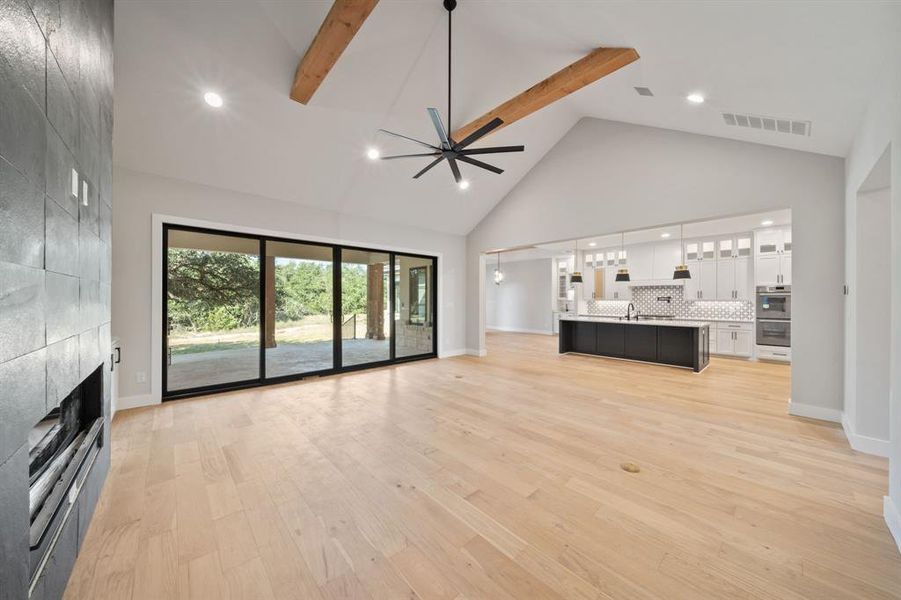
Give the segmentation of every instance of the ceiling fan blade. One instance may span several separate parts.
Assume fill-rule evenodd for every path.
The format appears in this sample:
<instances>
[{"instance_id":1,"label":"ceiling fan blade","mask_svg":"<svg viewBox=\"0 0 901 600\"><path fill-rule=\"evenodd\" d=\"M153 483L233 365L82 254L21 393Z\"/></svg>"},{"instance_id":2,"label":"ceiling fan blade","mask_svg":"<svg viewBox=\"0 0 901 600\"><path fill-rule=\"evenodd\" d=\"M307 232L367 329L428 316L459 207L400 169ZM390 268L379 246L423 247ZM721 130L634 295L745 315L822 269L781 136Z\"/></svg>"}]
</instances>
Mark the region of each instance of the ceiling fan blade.
<instances>
[{"instance_id":1,"label":"ceiling fan blade","mask_svg":"<svg viewBox=\"0 0 901 600\"><path fill-rule=\"evenodd\" d=\"M524 145L518 145L516 146L502 146L482 148L463 150L459 151L459 155L468 155L497 153L518 152L524 151Z\"/></svg>"},{"instance_id":2,"label":"ceiling fan blade","mask_svg":"<svg viewBox=\"0 0 901 600\"><path fill-rule=\"evenodd\" d=\"M429 170L443 160L443 155L433 161L420 171L413 177L414 179L418 178Z\"/></svg>"},{"instance_id":3,"label":"ceiling fan blade","mask_svg":"<svg viewBox=\"0 0 901 600\"><path fill-rule=\"evenodd\" d=\"M420 153L416 154L396 155L380 157L380 160L389 160L401 158L420 157L430 157L441 156L441 154L437 152L433 152L431 153Z\"/></svg>"},{"instance_id":4,"label":"ceiling fan blade","mask_svg":"<svg viewBox=\"0 0 901 600\"><path fill-rule=\"evenodd\" d=\"M438 109L434 108L427 108L427 110L444 148L450 149L451 144L446 131L441 120Z\"/></svg>"},{"instance_id":5,"label":"ceiling fan blade","mask_svg":"<svg viewBox=\"0 0 901 600\"><path fill-rule=\"evenodd\" d=\"M486 135L503 124L503 120L499 118L494 118L489 122L482 126L455 145L454 149L457 150L462 149L476 141L480 138Z\"/></svg>"},{"instance_id":6,"label":"ceiling fan blade","mask_svg":"<svg viewBox=\"0 0 901 600\"><path fill-rule=\"evenodd\" d=\"M502 169L481 161L461 155L457 155L456 159L492 172L498 174L504 173Z\"/></svg>"},{"instance_id":7,"label":"ceiling fan blade","mask_svg":"<svg viewBox=\"0 0 901 600\"><path fill-rule=\"evenodd\" d=\"M455 159L450 157L447 159L453 174L455 181L459 184L462 180L462 176L458 166Z\"/></svg>"},{"instance_id":8,"label":"ceiling fan blade","mask_svg":"<svg viewBox=\"0 0 901 600\"><path fill-rule=\"evenodd\" d=\"M442 149L422 141L406 136L383 129L379 129L380 132L396 137L408 140L428 148L436 151L440 151Z\"/></svg>"}]
</instances>

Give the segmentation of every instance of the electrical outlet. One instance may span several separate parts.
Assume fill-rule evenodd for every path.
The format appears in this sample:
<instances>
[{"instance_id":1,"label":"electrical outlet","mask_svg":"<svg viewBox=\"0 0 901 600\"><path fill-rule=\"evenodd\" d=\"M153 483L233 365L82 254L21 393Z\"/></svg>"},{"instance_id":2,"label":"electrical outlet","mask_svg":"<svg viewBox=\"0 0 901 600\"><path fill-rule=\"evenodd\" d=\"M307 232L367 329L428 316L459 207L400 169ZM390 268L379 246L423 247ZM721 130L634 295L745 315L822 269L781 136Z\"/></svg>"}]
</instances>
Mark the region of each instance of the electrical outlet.
<instances>
[{"instance_id":1,"label":"electrical outlet","mask_svg":"<svg viewBox=\"0 0 901 600\"><path fill-rule=\"evenodd\" d=\"M138 383L146 383L146 373L144 372L137 372L135 376L137 384Z\"/></svg>"}]
</instances>

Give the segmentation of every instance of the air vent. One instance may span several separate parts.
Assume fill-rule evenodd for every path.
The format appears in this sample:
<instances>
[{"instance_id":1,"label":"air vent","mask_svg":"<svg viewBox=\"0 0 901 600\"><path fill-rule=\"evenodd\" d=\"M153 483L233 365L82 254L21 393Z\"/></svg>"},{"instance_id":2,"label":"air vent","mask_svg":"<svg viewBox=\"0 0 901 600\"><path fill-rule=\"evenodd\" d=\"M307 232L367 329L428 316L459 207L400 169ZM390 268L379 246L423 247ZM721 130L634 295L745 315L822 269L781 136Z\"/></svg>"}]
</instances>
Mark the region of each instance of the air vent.
<instances>
[{"instance_id":1,"label":"air vent","mask_svg":"<svg viewBox=\"0 0 901 600\"><path fill-rule=\"evenodd\" d=\"M740 113L724 112L722 115L726 125L767 131L805 136L810 136L812 125L811 121L794 120Z\"/></svg>"},{"instance_id":2,"label":"air vent","mask_svg":"<svg viewBox=\"0 0 901 600\"><path fill-rule=\"evenodd\" d=\"M634 88L638 94L642 96L646 96L650 97L654 95L652 91L649 88L645 87L636 87Z\"/></svg>"}]
</instances>

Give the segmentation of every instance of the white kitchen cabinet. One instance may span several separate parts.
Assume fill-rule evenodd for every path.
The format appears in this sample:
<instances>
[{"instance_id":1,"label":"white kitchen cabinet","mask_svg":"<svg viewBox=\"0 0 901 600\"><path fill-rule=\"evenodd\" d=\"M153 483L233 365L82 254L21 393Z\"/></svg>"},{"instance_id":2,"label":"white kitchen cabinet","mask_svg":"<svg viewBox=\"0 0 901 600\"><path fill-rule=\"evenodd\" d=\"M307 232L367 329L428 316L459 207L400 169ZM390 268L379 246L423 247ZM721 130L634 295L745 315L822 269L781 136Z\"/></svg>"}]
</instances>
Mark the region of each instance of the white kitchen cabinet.
<instances>
[{"instance_id":1,"label":"white kitchen cabinet","mask_svg":"<svg viewBox=\"0 0 901 600\"><path fill-rule=\"evenodd\" d=\"M594 280L595 274L595 270L594 266L595 262L595 254L587 251L583 256L584 259L581 271L583 279L582 287L582 299L586 300L590 300L594 299L595 285Z\"/></svg>"},{"instance_id":2,"label":"white kitchen cabinet","mask_svg":"<svg viewBox=\"0 0 901 600\"><path fill-rule=\"evenodd\" d=\"M734 353L739 356L751 357L753 350L753 342L754 336L753 331L736 331L735 334Z\"/></svg>"},{"instance_id":3,"label":"white kitchen cabinet","mask_svg":"<svg viewBox=\"0 0 901 600\"><path fill-rule=\"evenodd\" d=\"M720 299L734 299L736 287L736 272L734 260L730 258L728 259L721 259L716 261L717 278L717 297Z\"/></svg>"},{"instance_id":4,"label":"white kitchen cabinet","mask_svg":"<svg viewBox=\"0 0 901 600\"><path fill-rule=\"evenodd\" d=\"M758 256L756 267L756 279L757 285L776 285L780 283L781 275L781 257L777 254L772 255Z\"/></svg>"},{"instance_id":5,"label":"white kitchen cabinet","mask_svg":"<svg viewBox=\"0 0 901 600\"><path fill-rule=\"evenodd\" d=\"M776 228L757 231L755 235L756 263L756 285L791 285L792 263L792 236L790 228Z\"/></svg>"},{"instance_id":6,"label":"white kitchen cabinet","mask_svg":"<svg viewBox=\"0 0 901 600\"><path fill-rule=\"evenodd\" d=\"M699 274L700 278L699 285L699 299L717 299L717 269L716 260L710 260L702 260L700 263Z\"/></svg>"},{"instance_id":7,"label":"white kitchen cabinet","mask_svg":"<svg viewBox=\"0 0 901 600\"><path fill-rule=\"evenodd\" d=\"M745 357L751 357L753 349L754 323L721 322L716 324L716 348L711 350L711 352L722 355L727 355Z\"/></svg>"},{"instance_id":8,"label":"white kitchen cabinet","mask_svg":"<svg viewBox=\"0 0 901 600\"><path fill-rule=\"evenodd\" d=\"M718 239L716 250L717 268L717 298L723 300L751 300L751 290L752 286L750 268L750 258L752 254L752 234L739 234Z\"/></svg>"},{"instance_id":9,"label":"white kitchen cabinet","mask_svg":"<svg viewBox=\"0 0 901 600\"><path fill-rule=\"evenodd\" d=\"M675 267L682 263L682 247L680 241L672 241L662 242L654 245L654 252L652 278L660 280L672 278Z\"/></svg>"},{"instance_id":10,"label":"white kitchen cabinet","mask_svg":"<svg viewBox=\"0 0 901 600\"><path fill-rule=\"evenodd\" d=\"M688 300L697 299L716 299L717 295L717 261L713 260L706 261L687 261L687 266L691 275L690 279L685 280L683 297Z\"/></svg>"},{"instance_id":11,"label":"white kitchen cabinet","mask_svg":"<svg viewBox=\"0 0 901 600\"><path fill-rule=\"evenodd\" d=\"M781 283L785 285L790 285L792 281L792 259L791 254L783 254L781 257Z\"/></svg>"},{"instance_id":12,"label":"white kitchen cabinet","mask_svg":"<svg viewBox=\"0 0 901 600\"><path fill-rule=\"evenodd\" d=\"M630 247L627 251L628 253L628 262L625 266L629 267L630 277L632 281L639 281L648 280L654 278L654 246L651 244L641 244Z\"/></svg>"}]
</instances>

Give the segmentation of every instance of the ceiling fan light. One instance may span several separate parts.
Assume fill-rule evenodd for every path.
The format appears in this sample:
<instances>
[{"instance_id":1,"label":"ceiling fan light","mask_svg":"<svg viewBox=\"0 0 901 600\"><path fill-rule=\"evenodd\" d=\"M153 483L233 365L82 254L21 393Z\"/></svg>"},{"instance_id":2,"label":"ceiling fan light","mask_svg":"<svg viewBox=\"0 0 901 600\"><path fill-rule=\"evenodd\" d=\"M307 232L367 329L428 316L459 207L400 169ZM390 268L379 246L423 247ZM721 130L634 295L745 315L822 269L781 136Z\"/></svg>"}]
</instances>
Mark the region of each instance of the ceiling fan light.
<instances>
[{"instance_id":1,"label":"ceiling fan light","mask_svg":"<svg viewBox=\"0 0 901 600\"><path fill-rule=\"evenodd\" d=\"M623 268L618 270L617 275L616 273L615 281L620 282L630 282L630 276L628 268Z\"/></svg>"},{"instance_id":2,"label":"ceiling fan light","mask_svg":"<svg viewBox=\"0 0 901 600\"><path fill-rule=\"evenodd\" d=\"M374 161L380 158L380 151L374 147L370 147L366 153L367 158Z\"/></svg>"},{"instance_id":3,"label":"ceiling fan light","mask_svg":"<svg viewBox=\"0 0 901 600\"><path fill-rule=\"evenodd\" d=\"M674 280L683 279L691 279L691 274L689 269L687 265L683 264L676 266L674 271L673 278Z\"/></svg>"},{"instance_id":4,"label":"ceiling fan light","mask_svg":"<svg viewBox=\"0 0 901 600\"><path fill-rule=\"evenodd\" d=\"M465 190L469 188L470 184L468 180L461 180L458 184L458 185L461 190Z\"/></svg>"}]
</instances>

